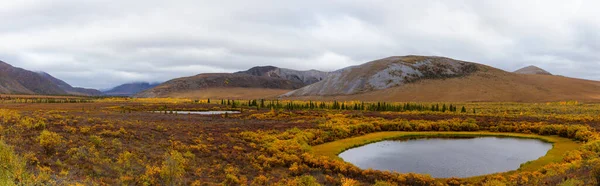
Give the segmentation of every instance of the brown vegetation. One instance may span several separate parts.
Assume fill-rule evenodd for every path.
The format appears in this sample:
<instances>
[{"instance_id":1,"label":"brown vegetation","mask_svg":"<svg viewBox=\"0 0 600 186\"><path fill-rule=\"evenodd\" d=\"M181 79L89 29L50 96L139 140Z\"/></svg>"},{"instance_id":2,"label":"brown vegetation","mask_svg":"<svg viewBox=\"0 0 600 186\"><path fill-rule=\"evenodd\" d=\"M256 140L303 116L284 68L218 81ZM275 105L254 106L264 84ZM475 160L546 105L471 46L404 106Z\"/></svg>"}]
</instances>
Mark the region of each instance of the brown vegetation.
<instances>
[{"instance_id":1,"label":"brown vegetation","mask_svg":"<svg viewBox=\"0 0 600 186\"><path fill-rule=\"evenodd\" d=\"M318 96L296 97L286 97L286 99L311 100L341 100L390 101L447 102L541 102L571 100L575 100L591 102L600 102L600 82L559 76L515 74L496 70L490 70L488 71L481 71L465 77L444 79L424 80L402 86L359 94L340 96Z\"/></svg>"},{"instance_id":2,"label":"brown vegetation","mask_svg":"<svg viewBox=\"0 0 600 186\"><path fill-rule=\"evenodd\" d=\"M213 99L209 105L208 100L112 98L97 100L93 103L39 103L25 102L0 104L0 158L12 163L4 169L0 169L1 183L65 185L212 185L216 184L233 185L400 185L478 185L495 183L513 185L554 185L575 182L585 184L595 184L596 170L599 165L600 142L596 141L598 135L593 128L598 128L600 106L571 102L536 104L454 103L458 108L466 106L468 112L455 112L448 110L444 112L420 111L386 112L340 109L336 104L353 105L349 103L324 103L328 109L313 108L299 109L277 109L249 107L242 104L252 102L239 100L234 105L222 105L220 100ZM562 136L579 141L584 146L567 154L561 159L538 170L486 176L479 179L435 179L425 175L359 169L353 165L333 158L317 156L311 153L313 145L374 133L381 131L490 131ZM218 115L197 115L149 112L159 110L232 110L241 110L242 114ZM310 102L290 102L280 101L284 104L303 105Z\"/></svg>"},{"instance_id":3,"label":"brown vegetation","mask_svg":"<svg viewBox=\"0 0 600 186\"><path fill-rule=\"evenodd\" d=\"M208 88L199 90L179 92L173 92L165 95L165 97L181 98L200 99L211 99L209 98L218 99L260 99L264 98L269 99L273 99L280 95L285 93L290 90L278 89L256 88L246 88L234 87L232 88Z\"/></svg>"},{"instance_id":4,"label":"brown vegetation","mask_svg":"<svg viewBox=\"0 0 600 186\"><path fill-rule=\"evenodd\" d=\"M280 78L268 77L239 73L230 74L226 73L219 73L217 74L200 74L195 76L179 78L168 81L151 89L139 93L134 97L169 97L170 94L177 93L183 93L187 92L200 91L211 88L255 88L291 90L304 86L304 83L296 82Z\"/></svg>"}]
</instances>

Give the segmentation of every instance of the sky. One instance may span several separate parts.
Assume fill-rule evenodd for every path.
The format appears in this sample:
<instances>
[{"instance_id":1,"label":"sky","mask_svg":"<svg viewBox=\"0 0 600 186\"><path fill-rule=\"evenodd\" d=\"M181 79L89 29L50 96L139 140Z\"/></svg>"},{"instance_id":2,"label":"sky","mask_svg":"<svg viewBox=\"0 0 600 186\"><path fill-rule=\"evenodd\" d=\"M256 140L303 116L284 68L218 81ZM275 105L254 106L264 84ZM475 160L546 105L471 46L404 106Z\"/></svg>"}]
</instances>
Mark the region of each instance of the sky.
<instances>
[{"instance_id":1,"label":"sky","mask_svg":"<svg viewBox=\"0 0 600 186\"><path fill-rule=\"evenodd\" d=\"M555 74L579 78L600 80L600 14L597 9L600 5L600 1L524 0L485 1L479 0L401 0L391 1L369 0L287 0L283 1L243 0L236 1L226 0L178 0L174 1L156 0L3 0L0 4L0 59L15 66L35 71L44 71L75 86L103 89L130 82L161 82L174 78L204 73L241 71L255 66L275 65L279 67L303 70L315 69L329 71L390 56L419 55L442 56L485 64L508 71L534 64Z\"/></svg>"}]
</instances>

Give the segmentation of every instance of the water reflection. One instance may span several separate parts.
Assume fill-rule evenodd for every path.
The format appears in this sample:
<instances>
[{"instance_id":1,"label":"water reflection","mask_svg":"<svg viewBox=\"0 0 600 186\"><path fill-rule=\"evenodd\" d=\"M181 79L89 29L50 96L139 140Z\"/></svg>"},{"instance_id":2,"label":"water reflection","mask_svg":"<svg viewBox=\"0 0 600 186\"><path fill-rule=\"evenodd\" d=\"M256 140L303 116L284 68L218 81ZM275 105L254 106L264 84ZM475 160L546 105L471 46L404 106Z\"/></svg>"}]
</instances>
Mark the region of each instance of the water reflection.
<instances>
[{"instance_id":1,"label":"water reflection","mask_svg":"<svg viewBox=\"0 0 600 186\"><path fill-rule=\"evenodd\" d=\"M208 115L212 115L229 114L235 114L242 113L239 111L155 111L153 112L160 113L165 113L182 114L191 114Z\"/></svg>"},{"instance_id":2,"label":"water reflection","mask_svg":"<svg viewBox=\"0 0 600 186\"><path fill-rule=\"evenodd\" d=\"M456 138L452 139L445 138L414 139L412 140L396 140L384 141L363 146L345 151L339 155L344 160L364 169L372 168L379 170L385 170L396 171L405 173L410 172L425 174L429 174L434 177L440 178L455 177L468 177L508 171L518 169L522 163L537 159L543 156L552 148L552 144L533 139L486 137L479 137L475 138Z\"/></svg>"}]
</instances>

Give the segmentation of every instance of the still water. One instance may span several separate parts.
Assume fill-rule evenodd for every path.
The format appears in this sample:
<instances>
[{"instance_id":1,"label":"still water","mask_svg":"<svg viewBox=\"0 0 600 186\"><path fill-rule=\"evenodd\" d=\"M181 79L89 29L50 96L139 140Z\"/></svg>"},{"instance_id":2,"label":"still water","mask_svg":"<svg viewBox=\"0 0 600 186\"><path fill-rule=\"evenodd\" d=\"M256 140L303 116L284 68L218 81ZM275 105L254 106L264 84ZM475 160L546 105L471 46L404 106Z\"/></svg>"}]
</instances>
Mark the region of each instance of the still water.
<instances>
[{"instance_id":1,"label":"still water","mask_svg":"<svg viewBox=\"0 0 600 186\"><path fill-rule=\"evenodd\" d=\"M552 148L552 144L533 139L487 137L479 137L475 138L425 138L409 140L391 140L374 143L348 150L338 155L343 159L363 169L389 170L404 173L412 172L416 173L427 174L437 178L462 177L469 177L519 169L520 165L526 162L537 159L543 156Z\"/></svg>"},{"instance_id":2,"label":"still water","mask_svg":"<svg viewBox=\"0 0 600 186\"><path fill-rule=\"evenodd\" d=\"M166 112L170 113L181 114L191 114L208 115L214 115L229 114L237 114L242 112L236 111L166 111ZM155 111L153 112L160 113L164 113L165 111Z\"/></svg>"}]
</instances>

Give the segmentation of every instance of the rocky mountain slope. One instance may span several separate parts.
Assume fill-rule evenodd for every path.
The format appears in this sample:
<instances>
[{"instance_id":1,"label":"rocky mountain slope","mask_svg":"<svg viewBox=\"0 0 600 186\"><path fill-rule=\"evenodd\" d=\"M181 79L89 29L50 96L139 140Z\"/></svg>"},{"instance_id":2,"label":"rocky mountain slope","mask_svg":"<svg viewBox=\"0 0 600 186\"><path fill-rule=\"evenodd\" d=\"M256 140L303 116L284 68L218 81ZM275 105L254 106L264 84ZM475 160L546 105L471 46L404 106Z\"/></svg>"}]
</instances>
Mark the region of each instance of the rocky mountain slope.
<instances>
[{"instance_id":1,"label":"rocky mountain slope","mask_svg":"<svg viewBox=\"0 0 600 186\"><path fill-rule=\"evenodd\" d=\"M547 71L536 66L530 65L532 66L528 66L515 71L514 72L514 73L521 74L530 74L547 75L552 75L551 73Z\"/></svg>"},{"instance_id":2,"label":"rocky mountain slope","mask_svg":"<svg viewBox=\"0 0 600 186\"><path fill-rule=\"evenodd\" d=\"M5 94L30 94L53 95L66 95L89 96L97 96L102 94L99 90L74 87L63 81L54 77L47 73L43 72L34 72L13 66L0 60L0 93Z\"/></svg>"},{"instance_id":3,"label":"rocky mountain slope","mask_svg":"<svg viewBox=\"0 0 600 186\"><path fill-rule=\"evenodd\" d=\"M272 66L257 66L259 67L254 67L246 71L236 72L239 73L248 74L256 76L262 76L278 78L286 79L298 83L302 83L308 85L318 82L322 80L328 76L329 72L324 72L315 70L301 71L283 68L280 68Z\"/></svg>"},{"instance_id":4,"label":"rocky mountain slope","mask_svg":"<svg viewBox=\"0 0 600 186\"><path fill-rule=\"evenodd\" d=\"M98 96L102 95L102 92L98 91L100 90L77 87L73 87L67 83L62 80L56 78L49 74L45 72L38 72L38 74L45 78L49 80L63 90L68 94L72 95L91 96Z\"/></svg>"},{"instance_id":5,"label":"rocky mountain slope","mask_svg":"<svg viewBox=\"0 0 600 186\"><path fill-rule=\"evenodd\" d=\"M184 94L192 92L196 94L203 94L203 91L206 91L210 89L245 88L258 89L283 89L290 90L297 89L305 85L302 83L285 79L265 76L258 76L242 73L213 73L211 74L201 74L194 76L174 79L161 84L151 89L146 90L135 95L135 97L170 97L176 94ZM225 91L223 97L230 92ZM232 93L231 97L236 97Z\"/></svg>"},{"instance_id":6,"label":"rocky mountain slope","mask_svg":"<svg viewBox=\"0 0 600 186\"><path fill-rule=\"evenodd\" d=\"M483 65L440 57L412 56L395 56L369 62L361 65L349 67L332 72L328 77L321 81L316 83L288 93L283 96L321 96L344 95L363 93L371 91L380 90L400 86L425 79L440 79L466 76L477 71Z\"/></svg>"},{"instance_id":7,"label":"rocky mountain slope","mask_svg":"<svg viewBox=\"0 0 600 186\"><path fill-rule=\"evenodd\" d=\"M0 61L0 93L7 94L40 94L59 95L63 95L68 93L62 89L57 85L50 80L42 76L35 72L30 71L20 68L14 67L4 62Z\"/></svg>"},{"instance_id":8,"label":"rocky mountain slope","mask_svg":"<svg viewBox=\"0 0 600 186\"><path fill-rule=\"evenodd\" d=\"M559 76L522 74L508 72L484 65L439 57L413 56L387 58L352 67L339 70L329 77L322 81L282 95L283 99L316 100L352 100L375 101L397 101L408 102L412 101L425 102L477 102L481 101L490 102L541 102L575 100L591 102L600 102L600 82Z\"/></svg>"},{"instance_id":9,"label":"rocky mountain slope","mask_svg":"<svg viewBox=\"0 0 600 186\"><path fill-rule=\"evenodd\" d=\"M129 83L121 85L120 85L109 90L102 92L105 94L103 95L114 96L131 96L143 91L149 89L153 88L159 85L159 83L138 82L137 82L135 83Z\"/></svg>"}]
</instances>

